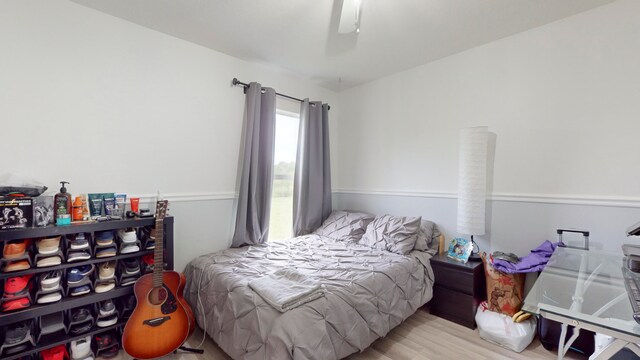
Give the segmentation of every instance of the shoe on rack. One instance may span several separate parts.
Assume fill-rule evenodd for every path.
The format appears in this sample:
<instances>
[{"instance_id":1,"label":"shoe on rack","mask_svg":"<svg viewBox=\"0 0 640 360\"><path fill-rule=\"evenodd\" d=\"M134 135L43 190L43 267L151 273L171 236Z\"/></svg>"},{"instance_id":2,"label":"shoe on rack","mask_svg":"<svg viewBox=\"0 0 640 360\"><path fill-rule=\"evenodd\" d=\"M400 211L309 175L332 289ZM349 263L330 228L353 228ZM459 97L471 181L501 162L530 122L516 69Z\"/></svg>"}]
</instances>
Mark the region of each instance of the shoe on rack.
<instances>
[{"instance_id":1,"label":"shoe on rack","mask_svg":"<svg viewBox=\"0 0 640 360\"><path fill-rule=\"evenodd\" d=\"M90 252L86 251L71 251L73 252L69 252L67 262L71 262L87 260L91 258Z\"/></svg>"},{"instance_id":2,"label":"shoe on rack","mask_svg":"<svg viewBox=\"0 0 640 360\"><path fill-rule=\"evenodd\" d=\"M60 248L60 242L61 236L54 237L41 239L36 242L37 249L39 254L46 255L50 255L54 254L58 252Z\"/></svg>"},{"instance_id":3,"label":"shoe on rack","mask_svg":"<svg viewBox=\"0 0 640 360\"><path fill-rule=\"evenodd\" d=\"M70 331L72 334L76 335L88 332L93 326L92 322L88 321L86 322L72 325Z\"/></svg>"},{"instance_id":4,"label":"shoe on rack","mask_svg":"<svg viewBox=\"0 0 640 360\"><path fill-rule=\"evenodd\" d=\"M62 263L62 259L57 255L48 257L42 258L40 258L37 262L36 266L39 267L46 267L59 265Z\"/></svg>"},{"instance_id":5,"label":"shoe on rack","mask_svg":"<svg viewBox=\"0 0 640 360\"><path fill-rule=\"evenodd\" d=\"M98 283L95 287L95 292L98 293L102 293L106 292L115 288L115 279L105 282Z\"/></svg>"},{"instance_id":6,"label":"shoe on rack","mask_svg":"<svg viewBox=\"0 0 640 360\"><path fill-rule=\"evenodd\" d=\"M65 345L59 345L52 348L41 351L40 353L42 360L63 360L68 358L68 355L67 350Z\"/></svg>"},{"instance_id":7,"label":"shoe on rack","mask_svg":"<svg viewBox=\"0 0 640 360\"><path fill-rule=\"evenodd\" d=\"M120 286L127 286L135 284L135 283L140 276L138 275L134 275L132 276L128 276L122 277L120 284Z\"/></svg>"},{"instance_id":8,"label":"shoe on rack","mask_svg":"<svg viewBox=\"0 0 640 360\"><path fill-rule=\"evenodd\" d=\"M154 265L154 254L147 254L142 257L143 262L147 265Z\"/></svg>"},{"instance_id":9,"label":"shoe on rack","mask_svg":"<svg viewBox=\"0 0 640 360\"><path fill-rule=\"evenodd\" d=\"M62 294L59 290L58 292L48 293L50 294L39 295L37 301L38 304L46 304L56 302L61 300L62 298Z\"/></svg>"},{"instance_id":10,"label":"shoe on rack","mask_svg":"<svg viewBox=\"0 0 640 360\"><path fill-rule=\"evenodd\" d=\"M70 288L70 295L73 296L78 296L87 294L91 291L91 287L88 285L81 285L83 286L73 287L75 288Z\"/></svg>"},{"instance_id":11,"label":"shoe on rack","mask_svg":"<svg viewBox=\"0 0 640 360\"><path fill-rule=\"evenodd\" d=\"M80 233L75 236L75 238L70 241L70 249L73 250L81 250L88 249L89 247L89 243L87 239L86 238L84 233Z\"/></svg>"},{"instance_id":12,"label":"shoe on rack","mask_svg":"<svg viewBox=\"0 0 640 360\"><path fill-rule=\"evenodd\" d=\"M147 240L146 244L145 245L145 249L148 250L155 249L155 241L153 240Z\"/></svg>"},{"instance_id":13,"label":"shoe on rack","mask_svg":"<svg viewBox=\"0 0 640 360\"><path fill-rule=\"evenodd\" d=\"M23 322L16 323L9 325L5 333L4 346L11 346L19 344L25 340L31 331L31 320Z\"/></svg>"},{"instance_id":14,"label":"shoe on rack","mask_svg":"<svg viewBox=\"0 0 640 360\"><path fill-rule=\"evenodd\" d=\"M30 342L26 342L21 344L10 347L4 349L3 354L4 355L11 355L16 354L25 350L31 346ZM22 358L20 359L25 359L23 358Z\"/></svg>"},{"instance_id":15,"label":"shoe on rack","mask_svg":"<svg viewBox=\"0 0 640 360\"><path fill-rule=\"evenodd\" d=\"M111 347L100 352L100 356L105 359L108 359L113 358L117 356L119 352L119 347L116 343L115 345Z\"/></svg>"},{"instance_id":16,"label":"shoe on rack","mask_svg":"<svg viewBox=\"0 0 640 360\"><path fill-rule=\"evenodd\" d=\"M122 248L120 249L120 253L123 254L131 253L140 251L140 249L138 245L134 243L135 244L123 244Z\"/></svg>"},{"instance_id":17,"label":"shoe on rack","mask_svg":"<svg viewBox=\"0 0 640 360\"><path fill-rule=\"evenodd\" d=\"M132 228L126 228L128 229L124 229L118 230L118 236L120 239L122 243L134 243L138 240L136 231Z\"/></svg>"},{"instance_id":18,"label":"shoe on rack","mask_svg":"<svg viewBox=\"0 0 640 360\"><path fill-rule=\"evenodd\" d=\"M7 264L4 269L3 272L7 273L8 272L20 271L30 269L30 265L28 260L21 260L19 261L13 261Z\"/></svg>"},{"instance_id":19,"label":"shoe on rack","mask_svg":"<svg viewBox=\"0 0 640 360\"><path fill-rule=\"evenodd\" d=\"M80 323L88 320L93 318L91 311L87 308L77 308L72 311L71 316L71 322L74 323Z\"/></svg>"},{"instance_id":20,"label":"shoe on rack","mask_svg":"<svg viewBox=\"0 0 640 360\"><path fill-rule=\"evenodd\" d=\"M99 317L107 317L112 315L115 313L116 309L115 305L111 299L103 301L100 304L99 313Z\"/></svg>"},{"instance_id":21,"label":"shoe on rack","mask_svg":"<svg viewBox=\"0 0 640 360\"><path fill-rule=\"evenodd\" d=\"M112 334L110 333L101 333L103 334L99 334L95 335L95 339L98 351L99 350L103 350L108 348L114 345L114 339Z\"/></svg>"},{"instance_id":22,"label":"shoe on rack","mask_svg":"<svg viewBox=\"0 0 640 360\"><path fill-rule=\"evenodd\" d=\"M118 322L118 318L117 315L114 315L109 317L101 319L98 319L96 325L99 327L108 327L114 325Z\"/></svg>"},{"instance_id":23,"label":"shoe on rack","mask_svg":"<svg viewBox=\"0 0 640 360\"><path fill-rule=\"evenodd\" d=\"M30 280L33 274L26 274L28 275L14 277L10 278L5 282L4 287L4 292L3 299L14 299L27 296L30 289Z\"/></svg>"},{"instance_id":24,"label":"shoe on rack","mask_svg":"<svg viewBox=\"0 0 640 360\"><path fill-rule=\"evenodd\" d=\"M31 304L28 298L24 296L24 298L17 299L3 302L2 305L2 310L3 312L7 312L26 308L30 306Z\"/></svg>"},{"instance_id":25,"label":"shoe on rack","mask_svg":"<svg viewBox=\"0 0 640 360\"><path fill-rule=\"evenodd\" d=\"M96 249L96 258L100 258L111 257L116 256L116 248L115 246L111 246L109 247Z\"/></svg>"},{"instance_id":26,"label":"shoe on rack","mask_svg":"<svg viewBox=\"0 0 640 360\"><path fill-rule=\"evenodd\" d=\"M114 239L114 235L112 231L102 231L100 232L96 232L96 245L101 246L111 245L112 244Z\"/></svg>"},{"instance_id":27,"label":"shoe on rack","mask_svg":"<svg viewBox=\"0 0 640 360\"><path fill-rule=\"evenodd\" d=\"M65 331L64 316L63 312L56 312L58 313L53 313L45 315L40 318L40 335L47 335Z\"/></svg>"},{"instance_id":28,"label":"shoe on rack","mask_svg":"<svg viewBox=\"0 0 640 360\"><path fill-rule=\"evenodd\" d=\"M30 239L23 239L19 240L12 241L5 243L3 250L3 259L7 260L16 259L22 257L26 252L28 246L30 242Z\"/></svg>"},{"instance_id":29,"label":"shoe on rack","mask_svg":"<svg viewBox=\"0 0 640 360\"><path fill-rule=\"evenodd\" d=\"M71 285L79 283L86 277L95 269L93 264L88 265L84 265L79 267L75 267L71 269L67 272L67 283Z\"/></svg>"},{"instance_id":30,"label":"shoe on rack","mask_svg":"<svg viewBox=\"0 0 640 360\"><path fill-rule=\"evenodd\" d=\"M40 275L39 278L40 289L43 291L51 291L59 289L61 281L62 276L62 272L59 270L46 273Z\"/></svg>"},{"instance_id":31,"label":"shoe on rack","mask_svg":"<svg viewBox=\"0 0 640 360\"><path fill-rule=\"evenodd\" d=\"M91 354L91 336L87 336L77 340L71 341L70 346L71 354L71 358L75 360L79 360L84 359Z\"/></svg>"},{"instance_id":32,"label":"shoe on rack","mask_svg":"<svg viewBox=\"0 0 640 360\"><path fill-rule=\"evenodd\" d=\"M134 275L140 273L140 264L138 259L136 258L129 258L122 261L124 265L124 270L125 274L130 275Z\"/></svg>"},{"instance_id":33,"label":"shoe on rack","mask_svg":"<svg viewBox=\"0 0 640 360\"><path fill-rule=\"evenodd\" d=\"M108 261L110 262L105 262L99 265L99 280L107 280L111 279L115 277L115 273L116 263L115 261Z\"/></svg>"},{"instance_id":34,"label":"shoe on rack","mask_svg":"<svg viewBox=\"0 0 640 360\"><path fill-rule=\"evenodd\" d=\"M154 228L149 226L142 228L142 237L146 239L150 239L155 240L154 232Z\"/></svg>"}]
</instances>

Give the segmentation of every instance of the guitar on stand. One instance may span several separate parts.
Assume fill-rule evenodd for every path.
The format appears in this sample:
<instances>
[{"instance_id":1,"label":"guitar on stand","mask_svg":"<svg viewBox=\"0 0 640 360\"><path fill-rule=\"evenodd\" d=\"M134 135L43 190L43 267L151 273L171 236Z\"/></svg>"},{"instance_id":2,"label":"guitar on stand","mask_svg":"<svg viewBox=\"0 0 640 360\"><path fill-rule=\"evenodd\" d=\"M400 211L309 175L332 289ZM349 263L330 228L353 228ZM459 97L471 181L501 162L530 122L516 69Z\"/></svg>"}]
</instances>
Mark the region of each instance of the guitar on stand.
<instances>
[{"instance_id":1,"label":"guitar on stand","mask_svg":"<svg viewBox=\"0 0 640 360\"><path fill-rule=\"evenodd\" d=\"M168 200L157 201L155 216L155 226L153 233L155 238L154 261L153 273L144 275L135 282L134 291L137 302L136 306L125 326L122 338L123 347L126 353L137 359L149 359L162 357L179 349L195 352L202 353L202 350L186 348L181 346L195 329L195 320L191 309L183 297L185 278L183 274L173 271L166 271L162 268L164 263L163 250L163 220L167 212Z\"/></svg>"}]
</instances>

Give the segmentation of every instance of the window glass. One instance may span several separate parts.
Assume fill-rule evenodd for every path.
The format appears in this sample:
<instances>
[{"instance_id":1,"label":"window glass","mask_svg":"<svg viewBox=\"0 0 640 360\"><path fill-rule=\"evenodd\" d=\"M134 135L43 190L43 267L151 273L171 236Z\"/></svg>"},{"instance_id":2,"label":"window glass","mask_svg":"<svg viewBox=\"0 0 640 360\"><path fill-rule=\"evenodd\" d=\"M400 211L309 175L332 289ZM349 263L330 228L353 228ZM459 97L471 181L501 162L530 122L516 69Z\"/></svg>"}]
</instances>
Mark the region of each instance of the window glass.
<instances>
[{"instance_id":1,"label":"window glass","mask_svg":"<svg viewBox=\"0 0 640 360\"><path fill-rule=\"evenodd\" d=\"M298 115L287 115L279 113L276 116L275 150L274 157L274 174L269 231L269 240L279 240L291 238L292 234L293 198L293 180L295 168L298 135L299 119Z\"/></svg>"}]
</instances>

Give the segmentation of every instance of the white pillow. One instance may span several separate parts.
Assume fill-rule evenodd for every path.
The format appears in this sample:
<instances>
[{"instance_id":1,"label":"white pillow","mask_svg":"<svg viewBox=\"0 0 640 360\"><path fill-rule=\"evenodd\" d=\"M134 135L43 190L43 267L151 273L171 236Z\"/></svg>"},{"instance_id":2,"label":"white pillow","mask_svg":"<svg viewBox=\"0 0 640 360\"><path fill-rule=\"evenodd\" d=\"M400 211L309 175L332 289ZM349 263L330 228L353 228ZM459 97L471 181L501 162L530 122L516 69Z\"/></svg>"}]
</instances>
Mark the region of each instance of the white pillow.
<instances>
[{"instance_id":1,"label":"white pillow","mask_svg":"<svg viewBox=\"0 0 640 360\"><path fill-rule=\"evenodd\" d=\"M400 217L388 215L383 215L374 219L368 226L364 235L359 243L373 248L385 250L403 255L407 254L413 250L416 242L421 221L421 217Z\"/></svg>"}]
</instances>

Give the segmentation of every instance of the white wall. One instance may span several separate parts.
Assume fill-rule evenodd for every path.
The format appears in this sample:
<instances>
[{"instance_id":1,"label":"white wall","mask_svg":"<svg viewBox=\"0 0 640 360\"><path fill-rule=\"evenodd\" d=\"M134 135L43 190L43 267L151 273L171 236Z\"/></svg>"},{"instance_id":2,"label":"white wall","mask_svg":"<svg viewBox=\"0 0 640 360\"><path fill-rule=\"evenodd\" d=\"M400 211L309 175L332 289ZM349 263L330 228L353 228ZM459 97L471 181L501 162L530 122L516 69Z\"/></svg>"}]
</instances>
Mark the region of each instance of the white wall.
<instances>
[{"instance_id":1,"label":"white wall","mask_svg":"<svg viewBox=\"0 0 640 360\"><path fill-rule=\"evenodd\" d=\"M171 211L175 217L176 265L179 270L192 258L205 252L226 248L230 242L234 212L234 198L244 102L242 90L229 84L233 76L245 81L258 81L283 93L329 102L332 106L331 117L336 120L338 107L335 94L300 80L125 21L64 0L13 0L0 3L0 131L3 140L0 173L13 173L38 179L57 193L59 179L70 181L69 190L72 194L111 191L133 194L154 194L158 189L172 201ZM281 101L279 107L296 111L298 104Z\"/></svg>"},{"instance_id":2,"label":"white wall","mask_svg":"<svg viewBox=\"0 0 640 360\"><path fill-rule=\"evenodd\" d=\"M337 206L430 217L442 224L449 236L455 236L458 139L460 128L486 124L497 137L492 189L494 200L489 225L491 232L480 241L486 248L526 251L546 238L554 238L553 230L558 226L587 227L608 247L615 251L624 239L624 229L640 218L640 147L637 139L640 132L640 68L637 61L640 57L640 1L621 0L614 3L433 62L340 93L341 112L338 167L340 175L335 183Z\"/></svg>"}]
</instances>

